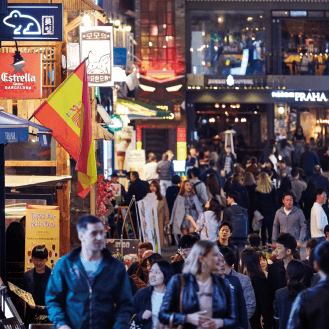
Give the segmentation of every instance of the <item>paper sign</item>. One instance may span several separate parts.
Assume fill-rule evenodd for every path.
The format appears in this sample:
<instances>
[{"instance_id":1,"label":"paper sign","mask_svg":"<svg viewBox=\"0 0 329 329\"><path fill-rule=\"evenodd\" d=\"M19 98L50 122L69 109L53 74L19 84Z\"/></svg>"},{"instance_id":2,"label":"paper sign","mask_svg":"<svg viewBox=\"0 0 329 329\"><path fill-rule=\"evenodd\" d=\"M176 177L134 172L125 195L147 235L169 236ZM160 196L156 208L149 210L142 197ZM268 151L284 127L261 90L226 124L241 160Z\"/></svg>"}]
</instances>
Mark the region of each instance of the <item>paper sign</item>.
<instances>
[{"instance_id":1,"label":"paper sign","mask_svg":"<svg viewBox=\"0 0 329 329\"><path fill-rule=\"evenodd\" d=\"M32 306L34 306L36 305L32 296L32 294L25 291L21 289L15 285L8 281L8 286L11 291L12 291L21 298L27 303Z\"/></svg>"}]
</instances>

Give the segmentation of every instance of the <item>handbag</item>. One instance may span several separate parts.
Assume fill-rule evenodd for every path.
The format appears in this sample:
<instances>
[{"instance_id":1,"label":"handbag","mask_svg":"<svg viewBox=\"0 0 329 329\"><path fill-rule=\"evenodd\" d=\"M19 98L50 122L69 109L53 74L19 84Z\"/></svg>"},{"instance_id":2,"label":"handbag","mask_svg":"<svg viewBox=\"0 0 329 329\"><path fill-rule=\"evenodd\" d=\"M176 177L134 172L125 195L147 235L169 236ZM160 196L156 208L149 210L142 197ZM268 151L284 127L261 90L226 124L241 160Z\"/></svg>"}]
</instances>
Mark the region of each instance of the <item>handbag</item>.
<instances>
[{"instance_id":1,"label":"handbag","mask_svg":"<svg viewBox=\"0 0 329 329\"><path fill-rule=\"evenodd\" d=\"M169 320L169 326L167 325L161 324L158 319L156 326L156 329L183 329L184 327L184 325L180 325L176 326L173 325L174 313L172 313ZM181 281L180 294L179 309L180 313L183 313L182 306L182 299L184 284L184 277L182 273L180 277Z\"/></svg>"}]
</instances>

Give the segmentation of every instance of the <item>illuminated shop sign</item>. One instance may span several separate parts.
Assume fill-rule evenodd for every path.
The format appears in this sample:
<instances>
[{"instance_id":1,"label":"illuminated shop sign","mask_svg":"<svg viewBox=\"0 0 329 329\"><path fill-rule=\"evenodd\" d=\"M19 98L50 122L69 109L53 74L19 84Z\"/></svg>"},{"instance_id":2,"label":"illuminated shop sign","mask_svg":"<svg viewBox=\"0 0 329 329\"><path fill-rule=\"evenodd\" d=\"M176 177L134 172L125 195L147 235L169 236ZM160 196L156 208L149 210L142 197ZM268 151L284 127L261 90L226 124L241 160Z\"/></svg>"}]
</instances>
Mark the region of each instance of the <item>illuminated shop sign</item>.
<instances>
[{"instance_id":1,"label":"illuminated shop sign","mask_svg":"<svg viewBox=\"0 0 329 329\"><path fill-rule=\"evenodd\" d=\"M225 85L227 84L228 86L239 85L248 85L252 86L255 84L253 79L245 78L238 78L234 77L231 75L229 75L226 79L224 78L218 78L220 79L214 78L209 78L207 82L207 85Z\"/></svg>"},{"instance_id":2,"label":"illuminated shop sign","mask_svg":"<svg viewBox=\"0 0 329 329\"><path fill-rule=\"evenodd\" d=\"M328 100L324 92L299 92L281 91L277 91L271 93L272 98L292 100L298 102L327 102Z\"/></svg>"},{"instance_id":3,"label":"illuminated shop sign","mask_svg":"<svg viewBox=\"0 0 329 329\"><path fill-rule=\"evenodd\" d=\"M0 15L0 40L33 41L41 40L62 41L63 39L63 4L30 4L26 3L24 4L9 4L7 7L7 13L4 15Z\"/></svg>"}]
</instances>

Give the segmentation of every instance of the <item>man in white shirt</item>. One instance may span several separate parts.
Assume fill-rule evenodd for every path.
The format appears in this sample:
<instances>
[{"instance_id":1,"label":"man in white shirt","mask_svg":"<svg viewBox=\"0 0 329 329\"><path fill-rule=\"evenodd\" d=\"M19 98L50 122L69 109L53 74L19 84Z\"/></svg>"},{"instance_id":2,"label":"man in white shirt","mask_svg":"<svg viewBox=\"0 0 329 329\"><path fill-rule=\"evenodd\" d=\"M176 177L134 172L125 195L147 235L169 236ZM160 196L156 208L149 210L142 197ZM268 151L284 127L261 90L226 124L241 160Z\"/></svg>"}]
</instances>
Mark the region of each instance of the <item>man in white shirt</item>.
<instances>
[{"instance_id":1,"label":"man in white shirt","mask_svg":"<svg viewBox=\"0 0 329 329\"><path fill-rule=\"evenodd\" d=\"M318 242L319 243L326 240L326 237L324 231L325 226L328 224L328 220L326 215L322 207L322 205L326 202L327 198L327 194L326 190L322 189L317 189L316 192L316 200L311 210L311 218L310 223L311 233L311 237L317 240Z\"/></svg>"}]
</instances>

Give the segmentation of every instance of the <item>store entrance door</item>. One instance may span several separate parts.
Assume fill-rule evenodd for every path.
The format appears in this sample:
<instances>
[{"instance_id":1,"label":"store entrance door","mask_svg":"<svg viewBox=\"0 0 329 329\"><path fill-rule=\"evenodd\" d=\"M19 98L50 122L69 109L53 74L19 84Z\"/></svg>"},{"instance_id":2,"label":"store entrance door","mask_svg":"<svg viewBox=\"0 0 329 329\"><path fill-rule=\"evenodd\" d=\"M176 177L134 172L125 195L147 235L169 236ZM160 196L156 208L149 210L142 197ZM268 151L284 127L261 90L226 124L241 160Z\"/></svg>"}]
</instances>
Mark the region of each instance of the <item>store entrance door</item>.
<instances>
[{"instance_id":1,"label":"store entrance door","mask_svg":"<svg viewBox=\"0 0 329 329\"><path fill-rule=\"evenodd\" d=\"M169 148L169 130L167 129L144 129L143 140L143 147L145 150L146 156L147 158L148 153L152 152L156 155L158 163L162 158L162 154L166 152Z\"/></svg>"}]
</instances>

